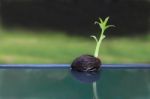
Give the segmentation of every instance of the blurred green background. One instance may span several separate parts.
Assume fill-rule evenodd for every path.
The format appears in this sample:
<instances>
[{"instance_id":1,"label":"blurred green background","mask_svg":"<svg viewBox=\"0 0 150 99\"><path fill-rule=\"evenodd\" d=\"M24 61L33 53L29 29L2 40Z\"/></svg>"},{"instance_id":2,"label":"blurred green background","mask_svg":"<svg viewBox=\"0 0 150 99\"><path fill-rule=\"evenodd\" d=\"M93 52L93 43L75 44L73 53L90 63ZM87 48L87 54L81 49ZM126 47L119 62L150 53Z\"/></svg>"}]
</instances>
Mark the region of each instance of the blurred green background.
<instances>
[{"instance_id":1,"label":"blurred green background","mask_svg":"<svg viewBox=\"0 0 150 99\"><path fill-rule=\"evenodd\" d=\"M1 10L0 15L1 22L0 29L0 64L15 63L32 63L36 64L43 63L71 63L73 59L83 54L93 54L95 49L95 41L89 35L99 35L100 30L98 26L93 24L96 20L100 17L105 18L106 16L110 16L110 24L116 25L116 28L109 29L106 33L107 36L105 40L104 40L100 49L100 53L99 57L101 58L103 63L107 64L111 64L115 63L119 64L136 63L150 63L150 16L148 12L150 9L150 2L147 0L140 1L140 0L125 1L123 0L104 0L100 2L100 0L89 0L82 2L78 0L53 0L49 1L45 0L41 1L28 0L20 1L14 0L8 1L10 0L2 1L0 6Z\"/></svg>"}]
</instances>

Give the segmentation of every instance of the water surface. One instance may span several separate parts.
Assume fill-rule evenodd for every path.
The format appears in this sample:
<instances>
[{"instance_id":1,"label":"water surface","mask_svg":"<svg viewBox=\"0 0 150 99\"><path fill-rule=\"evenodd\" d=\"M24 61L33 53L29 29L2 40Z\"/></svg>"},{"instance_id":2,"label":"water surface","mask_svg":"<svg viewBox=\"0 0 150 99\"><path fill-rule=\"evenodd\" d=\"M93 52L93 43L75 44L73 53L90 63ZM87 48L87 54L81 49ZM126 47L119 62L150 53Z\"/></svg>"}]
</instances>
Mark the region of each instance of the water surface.
<instances>
[{"instance_id":1,"label":"water surface","mask_svg":"<svg viewBox=\"0 0 150 99\"><path fill-rule=\"evenodd\" d=\"M92 83L86 83L78 79L71 73L69 68L46 68L44 69L40 68L36 69L28 68L23 69L13 68L9 69L3 68L4 69L0 69L0 99L93 99L94 97ZM98 97L100 99L150 99L150 69L146 69L134 68L135 69L126 68L120 69L122 68L113 69L115 68L110 68L106 69L102 69L99 74L97 82L96 80Z\"/></svg>"}]
</instances>

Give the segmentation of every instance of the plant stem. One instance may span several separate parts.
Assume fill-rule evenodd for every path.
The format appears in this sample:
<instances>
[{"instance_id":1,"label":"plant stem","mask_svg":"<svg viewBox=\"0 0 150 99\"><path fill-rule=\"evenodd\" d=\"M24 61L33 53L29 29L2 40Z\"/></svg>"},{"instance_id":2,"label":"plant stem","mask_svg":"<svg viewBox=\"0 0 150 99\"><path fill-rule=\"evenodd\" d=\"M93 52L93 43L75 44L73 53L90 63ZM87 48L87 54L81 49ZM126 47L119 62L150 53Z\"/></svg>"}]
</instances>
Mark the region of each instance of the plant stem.
<instances>
[{"instance_id":1,"label":"plant stem","mask_svg":"<svg viewBox=\"0 0 150 99\"><path fill-rule=\"evenodd\" d=\"M97 91L97 86L96 82L93 82L92 86L93 84L93 89L94 97L95 99L99 99Z\"/></svg>"},{"instance_id":2,"label":"plant stem","mask_svg":"<svg viewBox=\"0 0 150 99\"><path fill-rule=\"evenodd\" d=\"M102 29L100 37L96 45L96 47L94 55L96 57L98 57L99 53L100 46L103 39L104 39L104 34L103 36L104 30L105 29Z\"/></svg>"}]
</instances>

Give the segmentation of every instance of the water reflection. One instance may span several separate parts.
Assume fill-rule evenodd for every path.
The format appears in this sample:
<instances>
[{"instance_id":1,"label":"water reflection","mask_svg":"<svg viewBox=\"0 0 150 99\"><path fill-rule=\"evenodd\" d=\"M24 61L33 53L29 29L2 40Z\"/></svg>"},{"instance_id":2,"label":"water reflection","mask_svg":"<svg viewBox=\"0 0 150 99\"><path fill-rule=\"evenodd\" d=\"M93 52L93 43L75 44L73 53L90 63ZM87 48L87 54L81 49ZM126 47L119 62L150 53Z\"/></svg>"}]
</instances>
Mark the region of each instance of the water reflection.
<instances>
[{"instance_id":1,"label":"water reflection","mask_svg":"<svg viewBox=\"0 0 150 99\"><path fill-rule=\"evenodd\" d=\"M108 69L110 70L106 70L102 71L101 79L100 84L101 82L101 88L99 85L98 89L104 94L98 94L100 95L102 99L150 99L150 91L148 86L150 86L150 69ZM141 98L142 97L144 98Z\"/></svg>"},{"instance_id":2,"label":"water reflection","mask_svg":"<svg viewBox=\"0 0 150 99\"><path fill-rule=\"evenodd\" d=\"M99 79L100 75L100 72L80 72L72 70L71 69L71 73L75 79L83 83L91 83L95 82Z\"/></svg>"},{"instance_id":3,"label":"water reflection","mask_svg":"<svg viewBox=\"0 0 150 99\"><path fill-rule=\"evenodd\" d=\"M99 99L97 89L97 85L96 81L99 79L100 75L100 71L98 72L80 72L72 70L71 69L71 73L74 77L75 78L79 81L83 83L92 83L92 87L93 91L94 99Z\"/></svg>"},{"instance_id":4,"label":"water reflection","mask_svg":"<svg viewBox=\"0 0 150 99\"><path fill-rule=\"evenodd\" d=\"M55 84L59 84L59 82L63 82L63 81L66 77L68 74L69 73L65 71L67 70L56 70L50 69L52 70L40 69L33 69L35 70L29 69L4 69L6 70L0 69L0 99L49 99L49 98L51 95L49 92L55 95L57 94L56 92L56 94L51 91L56 90L58 90L58 88L55 88Z\"/></svg>"},{"instance_id":5,"label":"water reflection","mask_svg":"<svg viewBox=\"0 0 150 99\"><path fill-rule=\"evenodd\" d=\"M93 95L95 99L146 99L150 99L150 69L105 69L96 74L80 74L72 72L70 73L69 69L15 69L0 69L0 99L93 99Z\"/></svg>"}]
</instances>

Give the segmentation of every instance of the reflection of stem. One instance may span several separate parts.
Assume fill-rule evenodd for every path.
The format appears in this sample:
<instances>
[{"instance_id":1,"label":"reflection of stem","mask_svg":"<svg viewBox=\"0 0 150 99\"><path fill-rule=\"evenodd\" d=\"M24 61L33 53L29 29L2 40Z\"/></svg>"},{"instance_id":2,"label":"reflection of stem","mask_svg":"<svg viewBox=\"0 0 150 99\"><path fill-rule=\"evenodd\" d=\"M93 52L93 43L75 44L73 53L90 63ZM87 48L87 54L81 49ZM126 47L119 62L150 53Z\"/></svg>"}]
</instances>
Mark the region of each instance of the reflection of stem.
<instances>
[{"instance_id":1,"label":"reflection of stem","mask_svg":"<svg viewBox=\"0 0 150 99\"><path fill-rule=\"evenodd\" d=\"M95 99L99 99L97 91L97 87L96 82L93 82L92 86L93 84L93 89L94 97Z\"/></svg>"}]
</instances>

